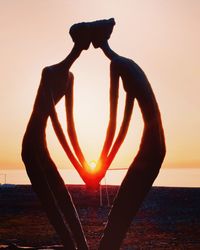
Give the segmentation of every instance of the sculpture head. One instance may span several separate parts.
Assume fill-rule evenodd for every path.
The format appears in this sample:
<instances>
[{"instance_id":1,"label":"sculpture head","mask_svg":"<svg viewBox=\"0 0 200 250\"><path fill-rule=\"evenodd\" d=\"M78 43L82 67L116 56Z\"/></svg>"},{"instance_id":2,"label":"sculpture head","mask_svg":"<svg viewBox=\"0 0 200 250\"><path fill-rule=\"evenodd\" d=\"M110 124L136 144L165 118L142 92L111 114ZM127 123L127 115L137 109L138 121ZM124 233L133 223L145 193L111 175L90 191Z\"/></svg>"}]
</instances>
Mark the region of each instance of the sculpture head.
<instances>
[{"instance_id":1,"label":"sculpture head","mask_svg":"<svg viewBox=\"0 0 200 250\"><path fill-rule=\"evenodd\" d=\"M114 18L110 18L110 19L99 20L97 21L91 22L91 30L92 34L91 40L94 47L94 48L98 48L102 46L110 37L111 33L112 33L115 22Z\"/></svg>"},{"instance_id":2,"label":"sculpture head","mask_svg":"<svg viewBox=\"0 0 200 250\"><path fill-rule=\"evenodd\" d=\"M87 50L89 48L91 40L91 34L90 27L89 23L83 22L82 23L78 23L71 26L69 33L72 38L72 39L76 46L83 50Z\"/></svg>"}]
</instances>

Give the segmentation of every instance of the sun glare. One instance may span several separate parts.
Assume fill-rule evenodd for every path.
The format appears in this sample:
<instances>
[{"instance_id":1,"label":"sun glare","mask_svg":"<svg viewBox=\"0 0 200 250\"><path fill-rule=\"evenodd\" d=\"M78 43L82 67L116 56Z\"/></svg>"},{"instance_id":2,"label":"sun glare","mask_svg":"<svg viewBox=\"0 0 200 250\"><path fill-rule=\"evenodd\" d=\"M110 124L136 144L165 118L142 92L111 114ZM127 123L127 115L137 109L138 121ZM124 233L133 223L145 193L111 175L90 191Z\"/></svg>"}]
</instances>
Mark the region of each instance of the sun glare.
<instances>
[{"instance_id":1,"label":"sun glare","mask_svg":"<svg viewBox=\"0 0 200 250\"><path fill-rule=\"evenodd\" d=\"M90 162L89 165L91 171L94 171L96 167L97 164L96 161L94 161L94 160Z\"/></svg>"}]
</instances>

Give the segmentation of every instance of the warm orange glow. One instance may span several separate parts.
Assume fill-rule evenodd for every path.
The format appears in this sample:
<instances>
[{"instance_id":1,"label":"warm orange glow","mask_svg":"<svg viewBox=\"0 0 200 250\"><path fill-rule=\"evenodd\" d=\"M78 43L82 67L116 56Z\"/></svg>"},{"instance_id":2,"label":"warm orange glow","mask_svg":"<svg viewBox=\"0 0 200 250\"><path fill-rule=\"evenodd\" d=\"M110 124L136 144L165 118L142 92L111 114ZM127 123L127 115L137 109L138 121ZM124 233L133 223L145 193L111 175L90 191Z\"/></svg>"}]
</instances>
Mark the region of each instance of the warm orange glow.
<instances>
[{"instance_id":1,"label":"warm orange glow","mask_svg":"<svg viewBox=\"0 0 200 250\"><path fill-rule=\"evenodd\" d=\"M96 169L97 164L96 161L92 160L89 164L90 170L92 172L94 172Z\"/></svg>"}]
</instances>

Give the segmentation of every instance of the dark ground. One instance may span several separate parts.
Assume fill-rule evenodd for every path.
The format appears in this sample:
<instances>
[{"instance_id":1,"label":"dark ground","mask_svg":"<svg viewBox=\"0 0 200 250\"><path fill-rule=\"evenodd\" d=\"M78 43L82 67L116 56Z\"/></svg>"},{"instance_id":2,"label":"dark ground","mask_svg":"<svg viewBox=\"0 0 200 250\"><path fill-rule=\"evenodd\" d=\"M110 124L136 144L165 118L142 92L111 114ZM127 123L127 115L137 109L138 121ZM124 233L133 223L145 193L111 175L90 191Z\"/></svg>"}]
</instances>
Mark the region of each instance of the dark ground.
<instances>
[{"instance_id":1,"label":"dark ground","mask_svg":"<svg viewBox=\"0 0 200 250\"><path fill-rule=\"evenodd\" d=\"M200 188L176 188L154 187L150 192L133 222L124 241L121 249L125 250L146 249L167 249L171 250L176 249L190 249L195 250L200 249ZM6 248L12 249L12 243L22 246L29 246L39 248L48 249L44 246L60 245L59 239L47 219L36 196L33 192L30 186L6 186L4 185L0 187L0 249ZM97 248L107 217L109 210L105 201L103 207L99 207L99 192L86 191L85 186L68 186L78 210L89 245L92 250ZM118 187L109 185L108 190L111 203L117 191ZM105 189L103 194L105 199ZM56 247L51 247L51 249L56 249Z\"/></svg>"}]
</instances>

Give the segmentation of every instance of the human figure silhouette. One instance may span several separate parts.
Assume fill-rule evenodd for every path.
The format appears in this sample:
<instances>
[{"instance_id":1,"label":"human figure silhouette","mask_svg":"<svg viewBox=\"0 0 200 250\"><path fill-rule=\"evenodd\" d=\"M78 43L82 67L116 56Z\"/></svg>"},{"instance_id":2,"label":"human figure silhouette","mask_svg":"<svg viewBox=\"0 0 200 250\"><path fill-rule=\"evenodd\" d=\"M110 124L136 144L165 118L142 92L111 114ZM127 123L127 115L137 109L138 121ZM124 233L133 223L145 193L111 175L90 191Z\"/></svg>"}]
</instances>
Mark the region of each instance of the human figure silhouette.
<instances>
[{"instance_id":1,"label":"human figure silhouette","mask_svg":"<svg viewBox=\"0 0 200 250\"><path fill-rule=\"evenodd\" d=\"M110 212L107 225L106 225L103 236L100 243L99 250L118 250L126 233L144 198L150 189L154 181L158 174L166 152L164 135L159 108L151 86L144 72L135 62L130 59L120 56L111 49L108 43L111 34L115 23L114 19L95 21L91 25L93 26L92 43L95 48L100 48L112 63L110 65L111 85L118 90L119 78L122 78L123 87L126 93L126 103L123 121L118 135L111 149L111 145L115 128L108 127L107 134L101 156L98 163L101 165L101 176L104 176L111 162L123 141L127 131L133 107L134 100L137 100L141 111L144 123L143 133L138 153L129 167L128 171L121 185ZM110 116L110 123L115 124L116 119L115 114ZM115 105L117 105L116 97L114 97L115 101ZM111 129L112 131L111 135L109 134ZM111 95L111 103L113 98Z\"/></svg>"},{"instance_id":2,"label":"human figure silhouette","mask_svg":"<svg viewBox=\"0 0 200 250\"><path fill-rule=\"evenodd\" d=\"M22 158L34 190L37 194L45 210L50 221L61 239L65 249L79 249L84 250L88 249L87 244L78 215L70 195L59 173L55 164L51 158L47 148L45 131L48 117L50 117L55 131L58 138L68 156L81 176L84 169L80 166L85 164L85 160L78 143L74 127L73 114L73 75L69 70L74 61L78 58L82 51L88 49L90 44L90 36L88 26L85 22L71 26L70 34L74 42L74 46L69 54L64 60L57 64L50 66L44 68L42 74L40 85L37 94L32 113L23 139L22 150ZM70 149L66 140L57 116L55 105L64 96L66 96L66 101L68 120L68 132L81 164L75 158ZM71 107L67 105L71 103Z\"/></svg>"},{"instance_id":3,"label":"human figure silhouette","mask_svg":"<svg viewBox=\"0 0 200 250\"><path fill-rule=\"evenodd\" d=\"M110 19L87 23L74 24L69 31L75 44L69 55L61 63L44 68L40 84L36 98L32 114L30 119L23 139L22 152L22 158L33 187L43 205L48 217L61 239L65 249L88 249L87 245L78 216L70 195L63 181L58 172L55 164L51 158L47 148L45 131L48 117L50 117L56 134L62 146L70 160L82 178L88 186L94 187L98 185L105 174L121 145L126 135L129 125L135 99L137 100L142 113L144 124L144 128L141 142L139 150L130 167L122 183L111 210L105 230L99 246L99 250L114 250L119 248L131 222L138 210L145 196L150 189L159 171L165 155L165 142L160 113L155 97L147 77L139 66L131 60L120 56L109 47L108 40L115 24L114 19ZM95 48L101 48L104 53L110 60L110 116L105 141L103 147L97 166L97 171L92 174L88 172L88 166L79 145L76 133L73 115L73 75L69 70L74 61L78 58L82 51L88 49L91 40ZM60 124L56 113L55 106L64 95L66 99L67 127L70 140L75 152L77 159L71 151ZM118 134L116 139L113 144L116 127L116 120L118 100L119 78L122 79L124 89L126 93L126 101L123 120Z\"/></svg>"}]
</instances>

